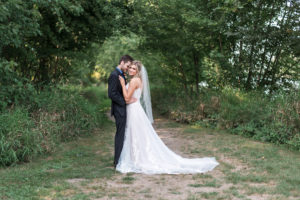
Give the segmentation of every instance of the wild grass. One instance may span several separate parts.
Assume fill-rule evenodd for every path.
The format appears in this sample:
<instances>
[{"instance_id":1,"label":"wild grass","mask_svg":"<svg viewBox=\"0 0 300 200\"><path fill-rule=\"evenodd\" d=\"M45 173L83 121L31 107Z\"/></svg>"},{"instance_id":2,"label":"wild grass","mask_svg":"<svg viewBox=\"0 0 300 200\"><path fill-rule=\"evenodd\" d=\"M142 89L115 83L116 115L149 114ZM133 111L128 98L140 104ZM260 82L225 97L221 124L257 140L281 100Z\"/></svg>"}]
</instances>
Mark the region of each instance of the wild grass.
<instances>
[{"instance_id":1,"label":"wild grass","mask_svg":"<svg viewBox=\"0 0 300 200\"><path fill-rule=\"evenodd\" d=\"M45 154L53 152L58 144L65 141L69 141L75 139L79 136L91 135L93 129L102 125L106 119L104 113L109 104L108 98L106 96L106 90L105 86L97 87L81 88L74 86L62 86L58 88L47 88L43 91L34 97L34 101L27 105L21 105L5 110L0 113L0 166L7 166L29 161L33 158L40 154Z\"/></svg>"},{"instance_id":2,"label":"wild grass","mask_svg":"<svg viewBox=\"0 0 300 200\"><path fill-rule=\"evenodd\" d=\"M265 95L263 92L255 91L248 92L226 86L224 89L218 91L210 89L203 89L199 95L192 96L182 93L174 93L172 89L168 88L155 88L152 92L153 106L162 114L164 114L178 122L192 124L203 128L207 127L221 129L228 129L232 134L241 135L261 141L284 145L292 149L300 150L300 94L299 90L293 90L288 93L280 91L271 95ZM191 128L189 132L196 131Z\"/></svg>"},{"instance_id":3,"label":"wild grass","mask_svg":"<svg viewBox=\"0 0 300 200\"><path fill-rule=\"evenodd\" d=\"M193 175L194 183L188 186L197 188L208 187L212 187L217 189L221 186L228 185L233 185L227 189L223 190L217 197L202 196L202 198L215 199L220 199L227 195L227 199L231 199L235 197L239 199L249 199L249 196L258 196L265 195L264 199L297 199L300 195L300 155L298 151L289 149L283 146L279 146L275 144L259 142L239 135L233 135L225 131L211 130L214 134L206 139L207 134L203 134L210 129L198 127L198 133L195 128L188 125L181 133L183 138L195 138L192 143L196 143L193 147L199 157L204 156L215 156L221 164L216 168L222 172L222 178L214 176L214 171L211 176L207 175ZM201 199L201 195L190 195L191 199Z\"/></svg>"},{"instance_id":4,"label":"wild grass","mask_svg":"<svg viewBox=\"0 0 300 200\"><path fill-rule=\"evenodd\" d=\"M100 197L106 194L100 185L89 189L92 191L84 191L82 186L86 181L91 182L95 179L108 179L113 176L115 172L112 166L112 160L111 147L113 147L113 139L109 133L113 130L113 126L108 122L100 129L94 129L92 134L88 137L80 138L76 140L61 144L52 154L47 156L41 155L33 161L29 163L3 168L0 169L0 199L6 200L7 199L25 199L63 199L67 196L71 199L89 199L92 197Z\"/></svg>"}]
</instances>

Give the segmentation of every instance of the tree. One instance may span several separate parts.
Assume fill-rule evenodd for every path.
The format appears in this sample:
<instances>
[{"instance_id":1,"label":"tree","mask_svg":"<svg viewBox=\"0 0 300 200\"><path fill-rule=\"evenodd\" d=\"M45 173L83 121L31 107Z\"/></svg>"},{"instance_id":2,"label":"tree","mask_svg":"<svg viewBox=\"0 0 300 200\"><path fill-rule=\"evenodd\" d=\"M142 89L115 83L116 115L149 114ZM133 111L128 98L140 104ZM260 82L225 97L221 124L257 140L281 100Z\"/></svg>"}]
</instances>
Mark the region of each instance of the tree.
<instances>
[{"instance_id":1,"label":"tree","mask_svg":"<svg viewBox=\"0 0 300 200\"><path fill-rule=\"evenodd\" d=\"M163 0L157 0L150 3L147 1L140 4L140 7L135 9L138 20L136 23L140 25L138 30L145 36L145 40L143 46L162 53L169 61L166 65L169 70L171 76L180 81L186 92L190 91L198 93L199 89L199 82L205 80L204 73L205 63L205 58L209 56L211 52L218 48L222 52L222 44L220 47L220 40L222 36L220 33L220 27L224 24L225 14L231 10L228 8L230 4L223 5L223 9L218 9L218 1L197 1L191 0L185 1Z\"/></svg>"},{"instance_id":2,"label":"tree","mask_svg":"<svg viewBox=\"0 0 300 200\"><path fill-rule=\"evenodd\" d=\"M55 82L67 76L71 73L73 64L79 56L82 60L82 55L85 54L93 43L101 43L117 29L121 26L126 28L127 22L127 16L130 10L126 2L122 1L90 0L92 1L75 0L52 1L32 0L25 1L17 0L2 0L0 6L1 13L0 18L0 32L1 36L0 51L0 57L10 61L17 63L15 70L23 76L28 78L37 84L47 84L51 82Z\"/></svg>"},{"instance_id":3,"label":"tree","mask_svg":"<svg viewBox=\"0 0 300 200\"><path fill-rule=\"evenodd\" d=\"M224 1L219 0L213 1L199 1L189 0L185 1L167 0L155 0L153 1L138 1L134 7L136 20L132 25L134 32L145 37L142 47L146 50L158 52L165 56L167 63L162 64L168 72L170 82L180 82L185 91L199 92L199 82L204 81L209 82L209 87L221 88L226 85L237 87L248 90L263 89L277 90L281 87L291 87L291 81L299 80L299 60L297 50L297 46L299 39L299 2L292 0L279 0L275 1L265 0L251 0L240 1L236 0Z\"/></svg>"},{"instance_id":4,"label":"tree","mask_svg":"<svg viewBox=\"0 0 300 200\"><path fill-rule=\"evenodd\" d=\"M233 12L226 14L226 23L221 30L224 35L226 44L223 45L223 50L222 54L227 58L228 65L221 65L221 70L224 75L223 79L227 79L228 84L248 90L260 89L264 90L268 89L275 90L281 87L291 87L290 82L299 79L299 71L297 71L299 59L293 45L295 46L296 40L300 41L297 37L299 26L299 13L296 12L300 5L298 1L282 0L271 1L267 0L256 0L254 1L239 1L240 6Z\"/></svg>"}]
</instances>

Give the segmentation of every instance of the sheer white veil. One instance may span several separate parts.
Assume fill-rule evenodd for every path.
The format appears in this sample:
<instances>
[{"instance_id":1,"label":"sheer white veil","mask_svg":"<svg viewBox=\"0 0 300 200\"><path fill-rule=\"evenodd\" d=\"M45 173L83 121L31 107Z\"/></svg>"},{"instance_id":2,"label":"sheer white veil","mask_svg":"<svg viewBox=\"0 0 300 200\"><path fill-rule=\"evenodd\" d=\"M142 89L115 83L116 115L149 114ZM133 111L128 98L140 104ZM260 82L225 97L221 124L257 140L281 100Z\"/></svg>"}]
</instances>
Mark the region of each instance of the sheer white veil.
<instances>
[{"instance_id":1,"label":"sheer white veil","mask_svg":"<svg viewBox=\"0 0 300 200\"><path fill-rule=\"evenodd\" d=\"M153 122L152 107L151 100L150 89L148 77L147 71L145 67L143 66L142 65L141 72L141 77L143 86L141 100L141 104L145 111L145 112L149 119L152 124Z\"/></svg>"}]
</instances>

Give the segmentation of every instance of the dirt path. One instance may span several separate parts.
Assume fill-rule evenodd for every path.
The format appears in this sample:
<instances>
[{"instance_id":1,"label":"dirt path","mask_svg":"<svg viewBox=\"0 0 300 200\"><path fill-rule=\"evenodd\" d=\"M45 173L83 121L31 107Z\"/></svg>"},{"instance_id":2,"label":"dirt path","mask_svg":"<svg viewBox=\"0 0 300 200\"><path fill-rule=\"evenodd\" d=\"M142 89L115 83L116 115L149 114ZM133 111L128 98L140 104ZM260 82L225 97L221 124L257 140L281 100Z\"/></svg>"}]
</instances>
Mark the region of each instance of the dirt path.
<instances>
[{"instance_id":1,"label":"dirt path","mask_svg":"<svg viewBox=\"0 0 300 200\"><path fill-rule=\"evenodd\" d=\"M257 168L248 160L253 159L240 149L254 147L264 149L269 148L269 144L264 144L241 137L223 133L218 133L214 131L206 129L182 125L173 122L163 118L157 118L154 125L157 132L168 147L181 156L190 158L197 157L211 156L216 157L220 165L210 172L204 174L184 175L148 175L131 173L127 174L122 174L117 172L110 178L104 180L95 179L84 184L80 184L81 180L70 180L73 184L77 184L87 193L91 192L97 188L103 191L102 197L93 199L187 199L191 200L198 199L251 199L255 200L266 199L297 199L298 191L287 196L276 192L277 191L278 181L267 176L267 171Z\"/></svg>"},{"instance_id":2,"label":"dirt path","mask_svg":"<svg viewBox=\"0 0 300 200\"><path fill-rule=\"evenodd\" d=\"M190 184L200 183L194 180L202 176L203 177L209 177L214 174L216 174L216 170L215 172L207 173L205 176L201 175L155 175L133 174L118 174L113 180L109 180L104 184L107 191L113 194L101 199L171 199L186 199L192 194L198 192L212 192L211 188L189 187ZM170 148L175 152L183 156L188 157L192 157L194 156L187 152L188 148L193 145L193 141L186 138L179 137L183 129L180 127L173 128L167 126L171 126L167 120L160 118L162 119L156 119L155 127L157 132L164 142Z\"/></svg>"}]
</instances>

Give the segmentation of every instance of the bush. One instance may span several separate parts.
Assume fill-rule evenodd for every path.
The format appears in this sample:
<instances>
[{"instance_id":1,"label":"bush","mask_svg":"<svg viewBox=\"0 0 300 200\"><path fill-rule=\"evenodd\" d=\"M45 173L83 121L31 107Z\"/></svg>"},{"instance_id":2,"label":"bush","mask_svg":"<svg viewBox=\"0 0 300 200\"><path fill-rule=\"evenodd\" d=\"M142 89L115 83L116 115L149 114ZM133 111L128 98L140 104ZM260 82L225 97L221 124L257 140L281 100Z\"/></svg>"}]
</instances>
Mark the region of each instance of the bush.
<instances>
[{"instance_id":1,"label":"bush","mask_svg":"<svg viewBox=\"0 0 300 200\"><path fill-rule=\"evenodd\" d=\"M288 93L279 91L270 97L258 91L246 92L233 88L227 87L220 91L214 91L210 89L201 92L199 96L188 96L184 94L177 94L172 90L164 88L157 88L152 91L153 106L162 113L179 122L190 123L194 123L203 126L217 127L223 129L228 129L232 133L254 138L258 140L271 142L278 144L285 144L293 148L300 150L300 96L299 91L291 91Z\"/></svg>"},{"instance_id":2,"label":"bush","mask_svg":"<svg viewBox=\"0 0 300 200\"><path fill-rule=\"evenodd\" d=\"M52 152L55 148L57 144L63 141L71 140L79 136L92 134L94 129L102 125L106 120L104 112L109 104L106 95L106 91L104 87L83 89L71 87L62 87L60 88L47 88L35 97L34 101L27 105L19 105L8 111L8 110L0 114L0 165L6 166L20 162L26 162L36 155L39 154ZM94 97L94 100L89 100L84 97L86 93Z\"/></svg>"},{"instance_id":3,"label":"bush","mask_svg":"<svg viewBox=\"0 0 300 200\"><path fill-rule=\"evenodd\" d=\"M27 104L34 101L35 95L36 95L36 91L32 84L25 78L19 76L13 69L16 65L14 62L10 62L0 59L0 112L4 110L7 106L11 106L21 104Z\"/></svg>"},{"instance_id":4,"label":"bush","mask_svg":"<svg viewBox=\"0 0 300 200\"><path fill-rule=\"evenodd\" d=\"M96 127L102 124L106 119L103 112L107 106L107 102L106 91L104 88L95 88L91 87L87 89L71 88L64 87L53 91L48 91L42 92L37 100L37 106L33 112L34 118L38 120L37 123L40 124L46 121L48 123L42 128L44 133L49 132L47 135L55 135L61 140L66 140L70 139L79 135L90 134L91 130ZM93 100L85 98L85 93L88 93L93 96L95 96Z\"/></svg>"},{"instance_id":5,"label":"bush","mask_svg":"<svg viewBox=\"0 0 300 200\"><path fill-rule=\"evenodd\" d=\"M29 117L29 113L24 109L19 108L17 109L5 112L0 115L0 165L6 166L19 161L27 161L33 156L37 154L42 152L42 147L41 149L40 143L42 136L41 134L35 127L34 121Z\"/></svg>"}]
</instances>

